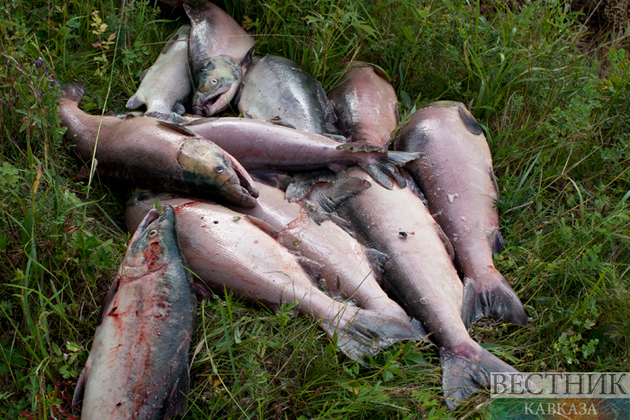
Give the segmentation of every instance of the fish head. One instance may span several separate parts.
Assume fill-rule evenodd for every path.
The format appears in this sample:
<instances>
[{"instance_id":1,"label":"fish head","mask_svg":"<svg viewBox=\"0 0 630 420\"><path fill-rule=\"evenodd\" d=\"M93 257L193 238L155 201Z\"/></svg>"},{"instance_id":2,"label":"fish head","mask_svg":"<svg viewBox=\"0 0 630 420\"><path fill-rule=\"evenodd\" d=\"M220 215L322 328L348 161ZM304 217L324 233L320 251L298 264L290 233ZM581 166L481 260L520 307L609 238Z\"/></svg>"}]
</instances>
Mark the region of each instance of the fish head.
<instances>
[{"instance_id":1,"label":"fish head","mask_svg":"<svg viewBox=\"0 0 630 420\"><path fill-rule=\"evenodd\" d=\"M254 207L256 203L255 197L259 196L254 184L253 180L234 158L218 146L205 138L193 138L184 143L177 160L183 169L184 178L188 184L202 192L216 191L222 197L232 203L245 207Z\"/></svg>"},{"instance_id":2,"label":"fish head","mask_svg":"<svg viewBox=\"0 0 630 420\"><path fill-rule=\"evenodd\" d=\"M242 72L241 63L233 58L221 56L211 60L198 70L193 76L195 87L195 91L192 103L194 113L198 115L211 116L221 111L226 108L239 89L242 78Z\"/></svg>"},{"instance_id":3,"label":"fish head","mask_svg":"<svg viewBox=\"0 0 630 420\"><path fill-rule=\"evenodd\" d=\"M180 252L177 240L175 210L169 205L164 205L162 216L157 209L151 209L143 219L132 237L125 256L119 270L119 274L129 279L136 279L161 269L175 256Z\"/></svg>"}]
</instances>

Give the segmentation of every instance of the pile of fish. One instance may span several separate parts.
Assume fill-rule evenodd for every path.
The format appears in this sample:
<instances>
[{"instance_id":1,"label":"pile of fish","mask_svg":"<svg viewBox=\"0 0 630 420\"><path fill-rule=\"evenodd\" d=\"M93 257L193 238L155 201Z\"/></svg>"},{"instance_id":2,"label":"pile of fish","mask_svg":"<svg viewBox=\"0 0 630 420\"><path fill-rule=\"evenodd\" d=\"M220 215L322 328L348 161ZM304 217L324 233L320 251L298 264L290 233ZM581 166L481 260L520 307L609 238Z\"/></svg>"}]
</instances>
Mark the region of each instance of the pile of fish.
<instances>
[{"instance_id":1,"label":"pile of fish","mask_svg":"<svg viewBox=\"0 0 630 420\"><path fill-rule=\"evenodd\" d=\"M399 121L397 96L386 75L372 64L349 62L338 85L327 96L320 83L291 60L276 56L254 57L254 40L231 17L211 2L196 0L183 5L191 23L180 28L167 43L154 65L144 73L138 91L128 100L127 108L147 107L144 115L90 116L78 107L84 91L80 82L63 85L60 112L67 140L81 160L94 163L102 180L146 189L134 191L127 205L127 226L134 234L118 274L105 299L91 353L76 388L74 404L83 400L83 418L170 418L186 411L189 382L188 352L194 329L196 300L224 287L272 308L296 301L298 311L311 316L348 357L358 360L401 340L428 340L439 347L445 402L451 408L488 383L491 372L512 372L516 370L481 347L470 336L467 328L484 315L525 326L528 319L520 299L493 265L492 256L503 249L495 200L499 197L489 147L479 125L461 102L436 102L416 112L390 142ZM245 118L212 117L234 103ZM165 211L160 217L154 207L159 204ZM184 267L195 273L194 280Z\"/></svg>"}]
</instances>

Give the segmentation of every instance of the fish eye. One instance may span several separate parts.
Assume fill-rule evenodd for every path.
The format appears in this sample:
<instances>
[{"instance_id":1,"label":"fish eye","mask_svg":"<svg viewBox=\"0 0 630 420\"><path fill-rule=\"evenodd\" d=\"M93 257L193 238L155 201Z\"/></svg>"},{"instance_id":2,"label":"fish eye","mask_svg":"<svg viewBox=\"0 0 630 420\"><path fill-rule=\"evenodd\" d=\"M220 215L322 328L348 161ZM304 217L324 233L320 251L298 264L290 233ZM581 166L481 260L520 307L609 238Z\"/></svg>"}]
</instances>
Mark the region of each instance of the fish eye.
<instances>
[{"instance_id":1,"label":"fish eye","mask_svg":"<svg viewBox=\"0 0 630 420\"><path fill-rule=\"evenodd\" d=\"M211 79L211 83L213 84L217 84L218 82L218 80L216 79Z\"/></svg>"},{"instance_id":2,"label":"fish eye","mask_svg":"<svg viewBox=\"0 0 630 420\"><path fill-rule=\"evenodd\" d=\"M154 229L155 230L151 230L148 235L150 237L152 237L158 234L158 231Z\"/></svg>"},{"instance_id":3,"label":"fish eye","mask_svg":"<svg viewBox=\"0 0 630 420\"><path fill-rule=\"evenodd\" d=\"M224 171L224 167L223 167L219 165L214 168L214 171L217 173L222 173Z\"/></svg>"}]
</instances>

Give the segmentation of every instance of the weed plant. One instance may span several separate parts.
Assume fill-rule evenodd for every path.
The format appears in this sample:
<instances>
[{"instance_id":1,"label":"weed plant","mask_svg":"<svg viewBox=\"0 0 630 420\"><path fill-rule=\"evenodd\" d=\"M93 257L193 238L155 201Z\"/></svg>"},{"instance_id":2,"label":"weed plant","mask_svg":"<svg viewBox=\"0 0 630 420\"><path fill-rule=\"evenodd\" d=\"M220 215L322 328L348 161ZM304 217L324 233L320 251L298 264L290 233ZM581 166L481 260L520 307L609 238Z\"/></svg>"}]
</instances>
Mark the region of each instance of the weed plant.
<instances>
[{"instance_id":1,"label":"weed plant","mask_svg":"<svg viewBox=\"0 0 630 420\"><path fill-rule=\"evenodd\" d=\"M624 41L581 47L584 30L566 2L558 0L532 1L511 8L496 0L480 2L427 1L363 2L356 0L275 0L218 3L255 35L257 53L283 55L299 63L330 90L339 79L341 63L353 59L375 63L388 73L398 94L403 118L434 100L463 101L482 124L492 150L502 198L497 202L507 248L494 262L524 301L532 321L525 327L482 321L470 330L475 340L522 371L629 371L630 341L630 113L630 61ZM119 112L138 85L138 76L153 62L164 43L182 22L175 17L162 17L152 3L54 0L0 4L0 356L0 415L6 419L76 419L70 408L74 386L88 355L100 304L129 242L123 219L124 197L95 178L90 178L64 142L58 115L59 83L82 79L87 89L80 107L91 113ZM290 304L275 312L246 302L229 293L220 293L201 304L192 355L192 387L187 418L264 419L432 419L453 417L484 418L489 400L487 393L477 394L451 414L443 403L437 350L423 344L399 343L362 365L346 359L308 317L293 317Z\"/></svg>"}]
</instances>

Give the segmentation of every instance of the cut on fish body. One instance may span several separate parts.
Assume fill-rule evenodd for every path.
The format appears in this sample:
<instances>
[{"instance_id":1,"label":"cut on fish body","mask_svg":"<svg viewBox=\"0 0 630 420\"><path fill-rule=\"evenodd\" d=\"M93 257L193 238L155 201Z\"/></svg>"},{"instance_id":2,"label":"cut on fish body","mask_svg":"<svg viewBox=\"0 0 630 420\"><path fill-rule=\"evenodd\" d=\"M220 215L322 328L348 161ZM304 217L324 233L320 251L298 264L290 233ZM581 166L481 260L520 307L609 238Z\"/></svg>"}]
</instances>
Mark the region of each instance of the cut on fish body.
<instances>
[{"instance_id":1,"label":"cut on fish body","mask_svg":"<svg viewBox=\"0 0 630 420\"><path fill-rule=\"evenodd\" d=\"M362 308L367 309L405 321L410 322L409 317L401 307L389 298L379 285L375 275L375 266L367 257L362 246L345 231L329 220L325 220L318 224L309 217L308 212L300 204L286 202L284 191L259 183L255 183L260 194L256 208L239 211L265 221L276 233L278 242L294 253L308 258L318 263L322 269L321 276L325 282L327 291L332 295L355 301Z\"/></svg>"},{"instance_id":2,"label":"cut on fish body","mask_svg":"<svg viewBox=\"0 0 630 420\"><path fill-rule=\"evenodd\" d=\"M242 79L250 64L254 46L254 40L241 28L239 24L220 8L209 1L201 0L193 0L188 4L184 4L184 8L191 21L191 28L189 42L189 56L190 70L193 78L194 92L192 103L194 113L198 115L212 116L226 108L239 89Z\"/></svg>"},{"instance_id":3,"label":"cut on fish body","mask_svg":"<svg viewBox=\"0 0 630 420\"><path fill-rule=\"evenodd\" d=\"M375 184L370 188L350 199L340 210L341 216L350 221L354 230L372 247L389 256L389 261L384 264L383 287L413 317L419 320L430 339L439 348L442 367L443 389L447 404L451 409L480 388L489 386L491 372L515 372L514 368L492 355L471 339L461 317L463 286L443 244L433 219L419 198L407 188L403 189L396 187L389 191ZM369 175L357 168L347 170L349 176L358 177L370 180Z\"/></svg>"},{"instance_id":4,"label":"cut on fish body","mask_svg":"<svg viewBox=\"0 0 630 420\"><path fill-rule=\"evenodd\" d=\"M122 121L115 117L90 116L77 107L84 92L81 82L62 86L63 93L60 108L62 126L67 127L66 138L81 159L89 163L94 155L98 162L97 171L101 177L133 183L137 186L159 186L164 190L197 195L201 197L220 197L235 204L246 207L253 207L258 193L253 186L253 181L244 168L228 153L213 143L191 133L183 133L163 125L163 121L147 117L132 117Z\"/></svg>"},{"instance_id":5,"label":"cut on fish body","mask_svg":"<svg viewBox=\"0 0 630 420\"><path fill-rule=\"evenodd\" d=\"M394 147L399 150L424 152L425 156L406 166L425 195L431 212L451 241L455 251L455 262L464 279L464 300L462 315L467 327L484 315L521 325L527 325L527 315L518 296L492 263L493 250L502 250L503 240L499 231L499 214L494 202L498 199L498 188L493 174L491 153L481 128L462 103L442 101L428 106L413 114L408 124L399 130Z\"/></svg>"},{"instance_id":6,"label":"cut on fish body","mask_svg":"<svg viewBox=\"0 0 630 420\"><path fill-rule=\"evenodd\" d=\"M387 77L381 70L367 63L356 62L350 64L340 82L328 95L329 100L336 116L336 124L341 133L352 142L356 142L372 144L387 148L391 142L390 135L397 125L399 120L398 102L396 94Z\"/></svg>"},{"instance_id":7,"label":"cut on fish body","mask_svg":"<svg viewBox=\"0 0 630 420\"><path fill-rule=\"evenodd\" d=\"M297 130L323 134L328 132L327 121L329 126L334 115L325 94L320 82L316 80L296 63L286 58L277 56L266 56L262 58L256 58L244 77L238 107L245 117L272 121L276 120Z\"/></svg>"},{"instance_id":8,"label":"cut on fish body","mask_svg":"<svg viewBox=\"0 0 630 420\"><path fill-rule=\"evenodd\" d=\"M391 189L395 181L402 182L397 169L407 162L418 158L420 154L400 154L389 152L382 147L365 144L341 144L327 137L314 133L300 131L260 120L253 120L238 118L220 118L207 120L199 119L193 120L185 126L188 130L212 141L234 156L246 169L252 171L270 169L301 172L324 168L328 168L337 172L349 166L358 165L370 172L381 185Z\"/></svg>"},{"instance_id":9,"label":"cut on fish body","mask_svg":"<svg viewBox=\"0 0 630 420\"><path fill-rule=\"evenodd\" d=\"M260 229L247 216L216 204L175 197L164 194L155 197L141 191L135 194L128 203L127 216L128 227L133 228L139 221L142 213L159 198L161 204L171 204L177 213L180 238L183 251L193 271L210 287L219 288L225 287L258 302L277 307L284 303L298 302L298 310L318 320L320 326L331 338L337 337L337 344L343 352L355 360L367 354L372 355L395 342L404 339L422 339L421 334L406 322L390 317L333 300L315 286L289 251Z\"/></svg>"},{"instance_id":10,"label":"cut on fish body","mask_svg":"<svg viewBox=\"0 0 630 420\"><path fill-rule=\"evenodd\" d=\"M79 378L72 405L82 402L82 420L168 419L186 412L189 381L188 355L194 328L196 309L196 298L177 235L175 213L172 207L165 205L162 217L155 209L148 211L132 238L115 280L107 295L101 311L100 321L86 365Z\"/></svg>"},{"instance_id":11,"label":"cut on fish body","mask_svg":"<svg viewBox=\"0 0 630 420\"><path fill-rule=\"evenodd\" d=\"M183 114L185 110L184 105L192 92L192 83L190 79L190 72L188 62L188 38L190 30L190 25L183 25L168 42L154 64L144 74L137 92L127 102L127 108L134 109L144 104L147 108L145 116L169 120L172 111Z\"/></svg>"}]
</instances>

